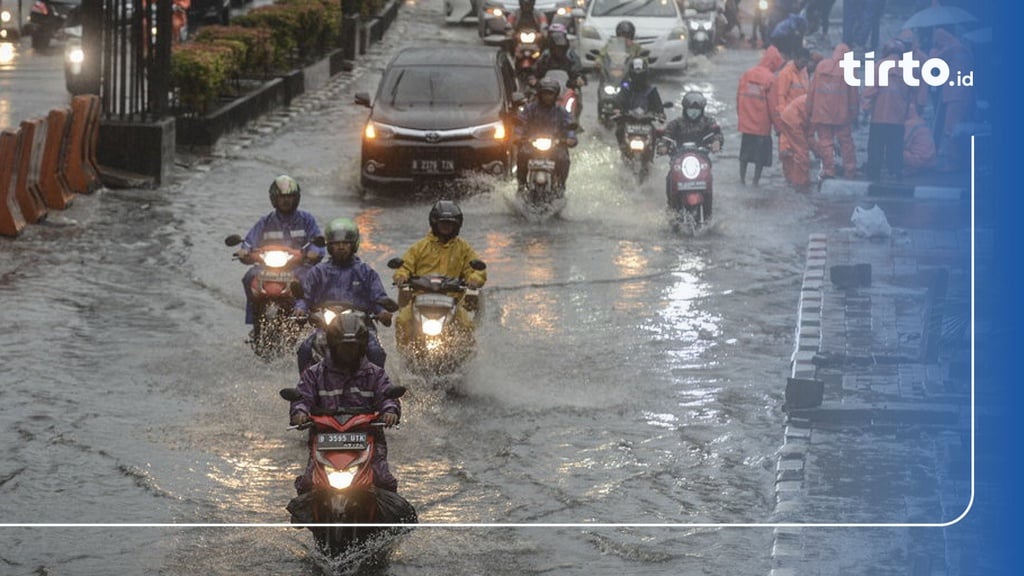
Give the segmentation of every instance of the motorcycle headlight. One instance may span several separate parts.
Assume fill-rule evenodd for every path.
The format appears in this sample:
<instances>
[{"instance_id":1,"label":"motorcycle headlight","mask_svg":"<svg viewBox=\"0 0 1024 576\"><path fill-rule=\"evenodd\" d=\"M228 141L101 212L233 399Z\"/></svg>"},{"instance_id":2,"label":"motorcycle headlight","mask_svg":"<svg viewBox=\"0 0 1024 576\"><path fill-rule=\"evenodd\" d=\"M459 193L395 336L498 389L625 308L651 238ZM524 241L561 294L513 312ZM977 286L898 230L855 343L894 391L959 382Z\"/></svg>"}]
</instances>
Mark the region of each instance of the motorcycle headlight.
<instances>
[{"instance_id":1,"label":"motorcycle headlight","mask_svg":"<svg viewBox=\"0 0 1024 576\"><path fill-rule=\"evenodd\" d=\"M421 327L424 334L428 336L437 336L441 334L444 323L442 319L434 319L426 318L422 320Z\"/></svg>"},{"instance_id":2,"label":"motorcycle headlight","mask_svg":"<svg viewBox=\"0 0 1024 576\"><path fill-rule=\"evenodd\" d=\"M701 25L697 20L692 20L689 22L689 26L691 30L697 30L699 29Z\"/></svg>"},{"instance_id":3,"label":"motorcycle headlight","mask_svg":"<svg viewBox=\"0 0 1024 576\"><path fill-rule=\"evenodd\" d=\"M758 3L758 8L762 11L767 11L769 7L769 3L768 0L759 0Z\"/></svg>"},{"instance_id":4,"label":"motorcycle headlight","mask_svg":"<svg viewBox=\"0 0 1024 576\"><path fill-rule=\"evenodd\" d=\"M530 32L522 32L519 37L520 43L525 44L531 44L535 43L536 39L536 33Z\"/></svg>"},{"instance_id":5,"label":"motorcycle headlight","mask_svg":"<svg viewBox=\"0 0 1024 576\"><path fill-rule=\"evenodd\" d=\"M263 262L267 267L274 268L279 268L284 266L293 258L291 253L284 251L273 250L262 253L261 257Z\"/></svg>"},{"instance_id":6,"label":"motorcycle headlight","mask_svg":"<svg viewBox=\"0 0 1024 576\"><path fill-rule=\"evenodd\" d=\"M618 86L606 85L603 90L606 95L614 95L619 93L620 89Z\"/></svg>"},{"instance_id":7,"label":"motorcycle headlight","mask_svg":"<svg viewBox=\"0 0 1024 576\"><path fill-rule=\"evenodd\" d=\"M85 57L83 49L80 47L74 47L68 50L67 57L68 61L73 64L79 64L84 62Z\"/></svg>"},{"instance_id":8,"label":"motorcycle headlight","mask_svg":"<svg viewBox=\"0 0 1024 576\"><path fill-rule=\"evenodd\" d=\"M684 176L689 179L696 178L700 172L700 161L694 156L686 156L681 163L681 168Z\"/></svg>"},{"instance_id":9,"label":"motorcycle headlight","mask_svg":"<svg viewBox=\"0 0 1024 576\"><path fill-rule=\"evenodd\" d=\"M337 316L337 314L333 310L327 309L323 311L323 316L325 325L330 325Z\"/></svg>"},{"instance_id":10,"label":"motorcycle headlight","mask_svg":"<svg viewBox=\"0 0 1024 576\"><path fill-rule=\"evenodd\" d=\"M629 141L629 148L634 151L643 151L645 147L645 142L641 139L633 139Z\"/></svg>"},{"instance_id":11,"label":"motorcycle headlight","mask_svg":"<svg viewBox=\"0 0 1024 576\"><path fill-rule=\"evenodd\" d=\"M537 138L531 141L534 148L541 151L548 151L552 147L553 143L552 139L548 138Z\"/></svg>"},{"instance_id":12,"label":"motorcycle headlight","mask_svg":"<svg viewBox=\"0 0 1024 576\"><path fill-rule=\"evenodd\" d=\"M504 140L506 137L506 131L503 122L498 121L493 123L475 128L472 133L475 138L482 140Z\"/></svg>"},{"instance_id":13,"label":"motorcycle headlight","mask_svg":"<svg viewBox=\"0 0 1024 576\"><path fill-rule=\"evenodd\" d=\"M346 470L326 469L328 481L332 488L339 489L344 489L349 487L352 483L358 470L358 466L354 466Z\"/></svg>"},{"instance_id":14,"label":"motorcycle headlight","mask_svg":"<svg viewBox=\"0 0 1024 576\"><path fill-rule=\"evenodd\" d=\"M502 8L498 7L490 7L485 11L487 15L497 18L503 17L504 15Z\"/></svg>"},{"instance_id":15,"label":"motorcycle headlight","mask_svg":"<svg viewBox=\"0 0 1024 576\"><path fill-rule=\"evenodd\" d=\"M566 16L571 14L572 12L572 8L570 7L559 7L556 12L558 16Z\"/></svg>"}]
</instances>

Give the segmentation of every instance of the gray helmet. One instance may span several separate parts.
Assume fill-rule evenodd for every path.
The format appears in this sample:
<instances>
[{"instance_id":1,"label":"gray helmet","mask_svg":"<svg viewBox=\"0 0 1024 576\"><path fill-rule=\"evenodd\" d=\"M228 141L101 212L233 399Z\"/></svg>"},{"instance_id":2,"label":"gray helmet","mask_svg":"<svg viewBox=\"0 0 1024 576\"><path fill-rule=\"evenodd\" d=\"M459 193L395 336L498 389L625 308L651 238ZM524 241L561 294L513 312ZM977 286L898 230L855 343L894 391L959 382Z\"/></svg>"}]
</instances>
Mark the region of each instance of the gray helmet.
<instances>
[{"instance_id":1,"label":"gray helmet","mask_svg":"<svg viewBox=\"0 0 1024 576\"><path fill-rule=\"evenodd\" d=\"M269 195L271 203L275 209L278 208L278 199L283 196L289 196L293 195L296 199L296 208L301 197L301 192L300 187L295 179L287 175L280 175L274 179L269 188Z\"/></svg>"},{"instance_id":2,"label":"gray helmet","mask_svg":"<svg viewBox=\"0 0 1024 576\"><path fill-rule=\"evenodd\" d=\"M538 84L537 90L538 94L542 92L548 92L553 94L557 97L561 91L561 87L558 81L552 78L542 78Z\"/></svg>"},{"instance_id":3,"label":"gray helmet","mask_svg":"<svg viewBox=\"0 0 1024 576\"><path fill-rule=\"evenodd\" d=\"M694 119L698 118L703 115L706 105L706 99L702 93L696 91L692 91L685 94L682 100L682 106L685 114L686 110L695 109L699 110L700 114L693 118Z\"/></svg>"},{"instance_id":4,"label":"gray helmet","mask_svg":"<svg viewBox=\"0 0 1024 576\"><path fill-rule=\"evenodd\" d=\"M429 221L431 230L437 237L442 237L438 229L438 223L444 221L449 221L455 223L455 229L452 237L458 236L463 222L463 214L461 210L455 202L448 200L439 200L433 206L429 215Z\"/></svg>"},{"instance_id":5,"label":"gray helmet","mask_svg":"<svg viewBox=\"0 0 1024 576\"><path fill-rule=\"evenodd\" d=\"M325 230L325 238L327 243L338 242L349 242L353 244L352 254L358 252L361 237L359 229L355 222L348 218L337 218L329 222Z\"/></svg>"},{"instance_id":6,"label":"gray helmet","mask_svg":"<svg viewBox=\"0 0 1024 576\"><path fill-rule=\"evenodd\" d=\"M326 328L326 336L328 347L333 353L339 355L337 351L344 350L350 347L357 347L359 351L359 357L365 356L369 339L369 331L364 321L357 314L339 314Z\"/></svg>"},{"instance_id":7,"label":"gray helmet","mask_svg":"<svg viewBox=\"0 0 1024 576\"><path fill-rule=\"evenodd\" d=\"M634 24L628 20L623 20L616 25L615 34L618 37L623 37L632 40L635 38L635 32L636 30Z\"/></svg>"}]
</instances>

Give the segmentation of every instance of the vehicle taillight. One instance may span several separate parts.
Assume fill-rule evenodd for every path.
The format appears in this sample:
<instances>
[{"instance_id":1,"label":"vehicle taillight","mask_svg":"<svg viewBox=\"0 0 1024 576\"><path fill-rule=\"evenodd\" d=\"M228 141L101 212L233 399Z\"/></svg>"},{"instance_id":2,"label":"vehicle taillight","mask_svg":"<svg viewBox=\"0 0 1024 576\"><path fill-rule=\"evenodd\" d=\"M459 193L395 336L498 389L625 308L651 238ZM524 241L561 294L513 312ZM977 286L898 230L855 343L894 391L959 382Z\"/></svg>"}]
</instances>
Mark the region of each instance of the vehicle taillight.
<instances>
[{"instance_id":1,"label":"vehicle taillight","mask_svg":"<svg viewBox=\"0 0 1024 576\"><path fill-rule=\"evenodd\" d=\"M698 193L689 193L686 197L686 201L687 205L691 206L695 206L700 205L703 201L703 195Z\"/></svg>"}]
</instances>

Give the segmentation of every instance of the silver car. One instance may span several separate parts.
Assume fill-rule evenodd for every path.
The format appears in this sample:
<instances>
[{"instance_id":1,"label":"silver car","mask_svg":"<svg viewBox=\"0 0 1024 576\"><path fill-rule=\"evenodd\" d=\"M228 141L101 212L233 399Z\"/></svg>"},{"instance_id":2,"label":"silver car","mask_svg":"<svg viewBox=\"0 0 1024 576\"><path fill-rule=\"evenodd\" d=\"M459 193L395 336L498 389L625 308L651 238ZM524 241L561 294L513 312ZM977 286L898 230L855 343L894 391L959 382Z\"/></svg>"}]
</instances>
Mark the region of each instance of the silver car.
<instances>
[{"instance_id":1,"label":"silver car","mask_svg":"<svg viewBox=\"0 0 1024 576\"><path fill-rule=\"evenodd\" d=\"M595 66L597 55L610 38L614 38L616 25L624 19L633 23L636 29L635 41L649 52L648 60L652 69L682 70L686 68L689 54L687 25L675 0L590 0L585 17L580 24L579 37L579 52L585 67L591 68Z\"/></svg>"}]
</instances>

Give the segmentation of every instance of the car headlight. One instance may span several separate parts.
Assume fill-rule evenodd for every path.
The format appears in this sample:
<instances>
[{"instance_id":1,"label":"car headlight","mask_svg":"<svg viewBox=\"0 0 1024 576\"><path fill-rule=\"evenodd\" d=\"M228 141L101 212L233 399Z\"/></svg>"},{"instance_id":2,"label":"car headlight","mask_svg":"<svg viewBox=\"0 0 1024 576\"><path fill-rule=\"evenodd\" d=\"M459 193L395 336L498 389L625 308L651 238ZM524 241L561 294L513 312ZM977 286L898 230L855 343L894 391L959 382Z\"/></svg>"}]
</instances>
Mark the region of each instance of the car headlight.
<instances>
[{"instance_id":1,"label":"car headlight","mask_svg":"<svg viewBox=\"0 0 1024 576\"><path fill-rule=\"evenodd\" d=\"M485 8L484 12L486 17L500 18L504 16L504 12L502 8L497 6L490 6Z\"/></svg>"},{"instance_id":2,"label":"car headlight","mask_svg":"<svg viewBox=\"0 0 1024 576\"><path fill-rule=\"evenodd\" d=\"M5 23L3 24L9 23L12 19L11 13L7 10L3 10L0 14L0 22Z\"/></svg>"},{"instance_id":3,"label":"car headlight","mask_svg":"<svg viewBox=\"0 0 1024 576\"><path fill-rule=\"evenodd\" d=\"M564 16L571 15L572 11L572 7L559 7L555 13L559 16Z\"/></svg>"},{"instance_id":4,"label":"car headlight","mask_svg":"<svg viewBox=\"0 0 1024 576\"><path fill-rule=\"evenodd\" d=\"M394 129L391 127L371 120L367 122L364 132L364 139L368 140L385 139L391 139L394 135Z\"/></svg>"},{"instance_id":5,"label":"car headlight","mask_svg":"<svg viewBox=\"0 0 1024 576\"><path fill-rule=\"evenodd\" d=\"M700 161L694 156L687 156L682 160L681 168L684 176L689 179L695 178L699 175L701 166L700 165Z\"/></svg>"},{"instance_id":6,"label":"car headlight","mask_svg":"<svg viewBox=\"0 0 1024 576\"><path fill-rule=\"evenodd\" d=\"M767 11L769 7L769 3L768 0L759 0L758 2L758 6L759 10L763 11Z\"/></svg>"},{"instance_id":7,"label":"car headlight","mask_svg":"<svg viewBox=\"0 0 1024 576\"><path fill-rule=\"evenodd\" d=\"M421 323L421 327L424 334L428 336L438 336L442 331L444 323L442 319L438 319L424 318Z\"/></svg>"},{"instance_id":8,"label":"car headlight","mask_svg":"<svg viewBox=\"0 0 1024 576\"><path fill-rule=\"evenodd\" d=\"M594 40L601 40L601 35L595 27L591 26L584 26L581 31L581 37Z\"/></svg>"},{"instance_id":9,"label":"car headlight","mask_svg":"<svg viewBox=\"0 0 1024 576\"><path fill-rule=\"evenodd\" d=\"M290 261L293 256L289 252L276 250L270 250L272 251L263 252L261 256L263 262L267 267L274 268L282 267Z\"/></svg>"},{"instance_id":10,"label":"car headlight","mask_svg":"<svg viewBox=\"0 0 1024 576\"><path fill-rule=\"evenodd\" d=\"M358 465L357 465L345 470L340 470L329 468L326 471L329 484L336 489L344 489L349 487L352 483L358 470Z\"/></svg>"},{"instance_id":11,"label":"car headlight","mask_svg":"<svg viewBox=\"0 0 1024 576\"><path fill-rule=\"evenodd\" d=\"M551 149L553 143L551 138L537 138L531 141L534 148L541 151L547 151Z\"/></svg>"},{"instance_id":12,"label":"car headlight","mask_svg":"<svg viewBox=\"0 0 1024 576\"><path fill-rule=\"evenodd\" d=\"M606 85L603 90L606 95L614 95L619 93L620 89L618 86Z\"/></svg>"},{"instance_id":13,"label":"car headlight","mask_svg":"<svg viewBox=\"0 0 1024 576\"><path fill-rule=\"evenodd\" d=\"M685 27L676 27L669 33L668 40L674 40L676 39L684 41L686 40L687 31Z\"/></svg>"},{"instance_id":14,"label":"car headlight","mask_svg":"<svg viewBox=\"0 0 1024 576\"><path fill-rule=\"evenodd\" d=\"M493 123L475 128L472 132L473 137L482 140L504 140L507 135L503 122L499 121Z\"/></svg>"}]
</instances>

